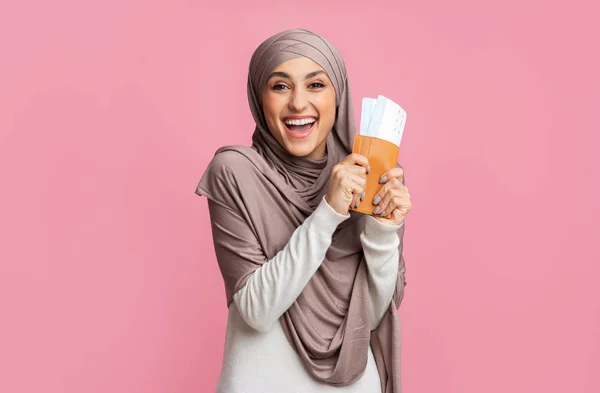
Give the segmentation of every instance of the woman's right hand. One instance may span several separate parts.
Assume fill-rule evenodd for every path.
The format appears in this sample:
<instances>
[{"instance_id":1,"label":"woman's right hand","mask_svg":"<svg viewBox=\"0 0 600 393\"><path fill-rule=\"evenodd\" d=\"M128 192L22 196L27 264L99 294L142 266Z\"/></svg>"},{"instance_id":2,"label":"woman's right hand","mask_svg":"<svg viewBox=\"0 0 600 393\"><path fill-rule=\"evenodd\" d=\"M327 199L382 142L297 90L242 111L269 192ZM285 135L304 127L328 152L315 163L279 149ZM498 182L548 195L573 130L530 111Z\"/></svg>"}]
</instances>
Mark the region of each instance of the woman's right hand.
<instances>
[{"instance_id":1,"label":"woman's right hand","mask_svg":"<svg viewBox=\"0 0 600 393\"><path fill-rule=\"evenodd\" d=\"M325 198L327 203L339 214L346 215L350 207L357 207L363 198L364 192L366 185L366 175L369 170L369 163L367 157L356 153L352 153L333 167L328 189Z\"/></svg>"}]
</instances>

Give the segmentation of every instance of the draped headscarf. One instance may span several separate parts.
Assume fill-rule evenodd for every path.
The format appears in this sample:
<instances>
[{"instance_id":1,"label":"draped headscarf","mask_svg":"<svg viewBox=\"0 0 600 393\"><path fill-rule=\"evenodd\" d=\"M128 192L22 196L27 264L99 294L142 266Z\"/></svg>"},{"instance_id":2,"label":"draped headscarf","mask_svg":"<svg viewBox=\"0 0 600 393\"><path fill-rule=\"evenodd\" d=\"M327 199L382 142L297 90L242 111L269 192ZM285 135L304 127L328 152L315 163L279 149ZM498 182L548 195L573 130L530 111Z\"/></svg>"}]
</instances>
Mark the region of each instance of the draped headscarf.
<instances>
[{"instance_id":1,"label":"draped headscarf","mask_svg":"<svg viewBox=\"0 0 600 393\"><path fill-rule=\"evenodd\" d=\"M242 288L254 271L284 248L294 231L315 209L325 194L333 166L350 154L354 135L356 131L351 93L345 64L338 50L320 35L304 29L292 29L276 34L264 41L255 51L250 62L247 90L250 108L256 124L251 146L226 146L218 149L195 191L244 218L265 256L259 260L252 259L244 249L231 250L236 260L218 261L224 279L228 306L233 302L233 295ZM367 268L359 237L364 228L366 216L352 211L351 216L337 227L324 261L294 303L280 318L280 322L291 345L300 356L306 369L315 380L334 385L343 386L353 383L363 375L367 363L369 344L372 348L384 393L400 393L400 327L397 310L403 298L405 265L402 250L405 224L399 228L399 267L395 291L389 307L377 328L371 331ZM261 93L271 72L283 62L300 57L305 57L317 62L327 73L336 91L336 117L334 125L327 137L325 157L316 159L293 156L280 145L269 131L261 106ZM215 247L231 247L224 238L213 237ZM210 217L214 224L227 217Z\"/></svg>"}]
</instances>

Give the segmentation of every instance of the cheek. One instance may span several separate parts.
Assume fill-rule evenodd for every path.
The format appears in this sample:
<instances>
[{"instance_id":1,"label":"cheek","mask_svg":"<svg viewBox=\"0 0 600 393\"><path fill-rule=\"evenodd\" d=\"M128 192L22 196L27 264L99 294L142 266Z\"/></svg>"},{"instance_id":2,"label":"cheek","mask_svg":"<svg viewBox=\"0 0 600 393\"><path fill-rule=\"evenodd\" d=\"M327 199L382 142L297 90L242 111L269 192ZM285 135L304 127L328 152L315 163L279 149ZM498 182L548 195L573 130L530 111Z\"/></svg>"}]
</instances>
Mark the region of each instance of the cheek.
<instances>
[{"instance_id":1,"label":"cheek","mask_svg":"<svg viewBox=\"0 0 600 393\"><path fill-rule=\"evenodd\" d=\"M335 102L335 96L325 96L320 99L318 108L320 113L320 118L323 122L329 125L333 125L335 118L336 111Z\"/></svg>"},{"instance_id":2,"label":"cheek","mask_svg":"<svg viewBox=\"0 0 600 393\"><path fill-rule=\"evenodd\" d=\"M265 100L264 98L262 104L263 110L266 116L267 117L271 116L274 110L274 104L272 99L266 98Z\"/></svg>"},{"instance_id":3,"label":"cheek","mask_svg":"<svg viewBox=\"0 0 600 393\"><path fill-rule=\"evenodd\" d=\"M268 123L277 123L281 112L282 106L279 99L278 101L275 97L270 97L267 93L264 97L262 104L264 114L266 119Z\"/></svg>"}]
</instances>

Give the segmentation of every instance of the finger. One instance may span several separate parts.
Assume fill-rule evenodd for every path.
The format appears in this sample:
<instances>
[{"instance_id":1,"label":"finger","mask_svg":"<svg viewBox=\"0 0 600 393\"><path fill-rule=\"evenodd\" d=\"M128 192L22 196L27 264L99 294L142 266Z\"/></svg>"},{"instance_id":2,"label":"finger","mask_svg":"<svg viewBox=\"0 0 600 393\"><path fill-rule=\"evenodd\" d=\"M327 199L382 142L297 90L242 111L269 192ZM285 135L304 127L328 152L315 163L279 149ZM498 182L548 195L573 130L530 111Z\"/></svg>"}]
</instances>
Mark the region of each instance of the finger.
<instances>
[{"instance_id":1,"label":"finger","mask_svg":"<svg viewBox=\"0 0 600 393\"><path fill-rule=\"evenodd\" d=\"M377 214L383 216L392 211L394 207L396 207L399 202L397 198L402 196L399 190L395 189L391 189L385 194L383 198L374 210L374 214Z\"/></svg>"},{"instance_id":2,"label":"finger","mask_svg":"<svg viewBox=\"0 0 600 393\"><path fill-rule=\"evenodd\" d=\"M366 181L363 177L349 173L342 179L341 184L344 190L349 201L357 195L359 199L361 195L365 190Z\"/></svg>"},{"instance_id":3,"label":"finger","mask_svg":"<svg viewBox=\"0 0 600 393\"><path fill-rule=\"evenodd\" d=\"M340 184L343 188L345 193L345 197L348 202L348 208L355 208L359 206L361 200L361 196L364 194L366 185L366 176L363 168L363 172L353 173L357 171L353 169L350 169L354 167L348 167L344 170L339 172L340 180ZM360 169L360 167L356 167L354 168Z\"/></svg>"},{"instance_id":4,"label":"finger","mask_svg":"<svg viewBox=\"0 0 600 393\"><path fill-rule=\"evenodd\" d=\"M392 179L396 178L402 183L404 183L404 172L403 168L397 167L396 167L389 170L383 174L380 178L379 183L383 184L387 182Z\"/></svg>"},{"instance_id":5,"label":"finger","mask_svg":"<svg viewBox=\"0 0 600 393\"><path fill-rule=\"evenodd\" d=\"M356 191L354 191L353 194L352 201L350 204L350 208L356 208L359 206L360 202L360 194Z\"/></svg>"},{"instance_id":6,"label":"finger","mask_svg":"<svg viewBox=\"0 0 600 393\"><path fill-rule=\"evenodd\" d=\"M368 173L369 166L369 162L367 157L363 155L361 155L357 153L352 153L349 155L341 161L340 160L340 164L347 165L356 165L366 168Z\"/></svg>"},{"instance_id":7,"label":"finger","mask_svg":"<svg viewBox=\"0 0 600 393\"><path fill-rule=\"evenodd\" d=\"M351 206L351 207L356 208L358 208L361 202L361 198L360 194L354 194L353 199Z\"/></svg>"},{"instance_id":8,"label":"finger","mask_svg":"<svg viewBox=\"0 0 600 393\"><path fill-rule=\"evenodd\" d=\"M332 177L337 177L338 179L343 178L349 174L359 175L364 178L366 183L366 175L368 172L366 168L361 166L355 165L345 165L340 163L334 166L332 172Z\"/></svg>"},{"instance_id":9,"label":"finger","mask_svg":"<svg viewBox=\"0 0 600 393\"><path fill-rule=\"evenodd\" d=\"M347 170L343 175L343 177L348 179L356 183L362 188L361 192L363 191L366 186L367 182L366 176L365 174L360 172L356 173L352 170Z\"/></svg>"},{"instance_id":10,"label":"finger","mask_svg":"<svg viewBox=\"0 0 600 393\"><path fill-rule=\"evenodd\" d=\"M401 216L405 217L412 208L411 200L405 197L407 196L399 196L393 198L385 209L381 213L382 217L389 215L387 214L398 212Z\"/></svg>"},{"instance_id":11,"label":"finger","mask_svg":"<svg viewBox=\"0 0 600 393\"><path fill-rule=\"evenodd\" d=\"M349 206L349 208L357 208L360 206L361 200L361 194L357 193L353 193L352 198L352 200Z\"/></svg>"},{"instance_id":12,"label":"finger","mask_svg":"<svg viewBox=\"0 0 600 393\"><path fill-rule=\"evenodd\" d=\"M378 213L384 216L388 214L394 210L394 209L399 208L406 214L410 210L411 206L410 195L407 188L405 186L401 186L401 188L395 188L391 189L386 193L381 201L378 205L379 209Z\"/></svg>"},{"instance_id":13,"label":"finger","mask_svg":"<svg viewBox=\"0 0 600 393\"><path fill-rule=\"evenodd\" d=\"M364 201L364 200L366 196L366 191L363 190L360 194L356 193L354 199L354 205L352 205L356 208L358 208L362 201ZM364 187L363 188L364 190Z\"/></svg>"},{"instance_id":14,"label":"finger","mask_svg":"<svg viewBox=\"0 0 600 393\"><path fill-rule=\"evenodd\" d=\"M393 178L384 185L381 188L375 195L373 199L373 204L378 205L379 205L382 200L383 200L385 195L387 194L389 190L394 189L403 190L407 189L397 178Z\"/></svg>"},{"instance_id":15,"label":"finger","mask_svg":"<svg viewBox=\"0 0 600 393\"><path fill-rule=\"evenodd\" d=\"M366 176L364 167L354 166L347 166L342 165L334 167L332 178L337 179L340 185L347 186L346 181L354 179L359 184L364 187L366 186Z\"/></svg>"},{"instance_id":16,"label":"finger","mask_svg":"<svg viewBox=\"0 0 600 393\"><path fill-rule=\"evenodd\" d=\"M354 208L358 208L361 202L364 198L365 191L366 185L366 179L365 179L360 178L355 180L360 180L360 184L356 181L355 191L353 194L353 198Z\"/></svg>"},{"instance_id":17,"label":"finger","mask_svg":"<svg viewBox=\"0 0 600 393\"><path fill-rule=\"evenodd\" d=\"M404 214L397 208L393 210L391 214L392 215L391 219L398 225L399 225L403 222L405 217L406 217L406 214Z\"/></svg>"},{"instance_id":18,"label":"finger","mask_svg":"<svg viewBox=\"0 0 600 393\"><path fill-rule=\"evenodd\" d=\"M366 167L355 165L346 165L342 167L344 171L357 175L364 177L366 180L367 168L364 168Z\"/></svg>"}]
</instances>

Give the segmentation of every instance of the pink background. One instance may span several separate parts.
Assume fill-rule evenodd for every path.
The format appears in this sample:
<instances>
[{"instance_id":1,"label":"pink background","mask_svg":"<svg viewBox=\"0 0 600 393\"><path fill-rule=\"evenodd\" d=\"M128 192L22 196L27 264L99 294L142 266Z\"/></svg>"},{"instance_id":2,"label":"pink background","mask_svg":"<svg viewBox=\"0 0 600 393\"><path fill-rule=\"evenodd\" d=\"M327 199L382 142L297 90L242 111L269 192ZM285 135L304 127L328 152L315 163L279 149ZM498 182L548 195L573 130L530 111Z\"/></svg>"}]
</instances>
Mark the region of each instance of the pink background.
<instances>
[{"instance_id":1,"label":"pink background","mask_svg":"<svg viewBox=\"0 0 600 393\"><path fill-rule=\"evenodd\" d=\"M253 127L246 99L246 72L251 53L266 36L290 27L306 27L322 34L337 45L346 59L357 109L363 96L387 95L407 109L408 119L401 154L413 200L405 241L408 288L400 313L403 323L403 375L405 392L481 393L510 392L600 392L600 253L598 248L599 150L598 8L593 1L445 0L397 1L368 6L316 1L283 6L285 2L219 3L206 8L200 1L22 1L0 5L0 393L213 392L222 357L226 319L224 289L213 253L205 199L194 195L195 186L217 146L231 143L248 144Z\"/></svg>"}]
</instances>

